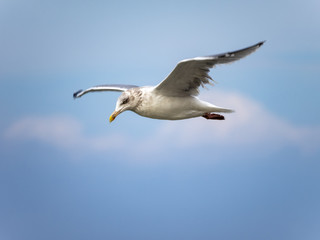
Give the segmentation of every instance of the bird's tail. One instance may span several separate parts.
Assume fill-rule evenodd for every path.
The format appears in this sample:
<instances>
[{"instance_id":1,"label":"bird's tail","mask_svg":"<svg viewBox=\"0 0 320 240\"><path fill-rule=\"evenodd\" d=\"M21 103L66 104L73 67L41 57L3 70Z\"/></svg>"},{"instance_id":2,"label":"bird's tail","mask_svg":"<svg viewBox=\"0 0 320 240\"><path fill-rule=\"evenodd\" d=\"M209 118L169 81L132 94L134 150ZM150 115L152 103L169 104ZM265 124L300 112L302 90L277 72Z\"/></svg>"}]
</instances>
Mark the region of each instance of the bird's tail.
<instances>
[{"instance_id":1,"label":"bird's tail","mask_svg":"<svg viewBox=\"0 0 320 240\"><path fill-rule=\"evenodd\" d=\"M221 107L217 106L213 106L212 111L213 112L229 113L235 112L234 111L234 110Z\"/></svg>"}]
</instances>

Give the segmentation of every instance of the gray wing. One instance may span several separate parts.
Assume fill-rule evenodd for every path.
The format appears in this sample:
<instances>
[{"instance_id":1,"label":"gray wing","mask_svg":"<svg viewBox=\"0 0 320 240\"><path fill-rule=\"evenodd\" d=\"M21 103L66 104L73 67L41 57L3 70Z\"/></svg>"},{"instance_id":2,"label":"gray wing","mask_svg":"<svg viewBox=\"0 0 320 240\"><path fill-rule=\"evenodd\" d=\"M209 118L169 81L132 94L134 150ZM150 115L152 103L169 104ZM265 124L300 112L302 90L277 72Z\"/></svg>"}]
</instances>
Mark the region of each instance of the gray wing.
<instances>
[{"instance_id":1,"label":"gray wing","mask_svg":"<svg viewBox=\"0 0 320 240\"><path fill-rule=\"evenodd\" d=\"M191 59L187 59L179 62L173 71L169 75L168 77L155 87L155 91L157 91L164 95L171 96L187 96L194 95L194 96L199 94L199 86L203 86L209 83L212 79L209 75L210 68L214 67L217 64L223 64L232 62L240 59L252 53L260 47L264 42L264 41L256 44L252 46L236 51L202 57L198 57Z\"/></svg>"},{"instance_id":2,"label":"gray wing","mask_svg":"<svg viewBox=\"0 0 320 240\"><path fill-rule=\"evenodd\" d=\"M102 91L118 91L122 92L128 90L128 89L137 87L139 86L131 85L124 85L120 84L118 85L115 84L111 85L101 85L92 87L85 90L80 90L74 93L73 96L74 98L78 98L85 94L89 92Z\"/></svg>"}]
</instances>

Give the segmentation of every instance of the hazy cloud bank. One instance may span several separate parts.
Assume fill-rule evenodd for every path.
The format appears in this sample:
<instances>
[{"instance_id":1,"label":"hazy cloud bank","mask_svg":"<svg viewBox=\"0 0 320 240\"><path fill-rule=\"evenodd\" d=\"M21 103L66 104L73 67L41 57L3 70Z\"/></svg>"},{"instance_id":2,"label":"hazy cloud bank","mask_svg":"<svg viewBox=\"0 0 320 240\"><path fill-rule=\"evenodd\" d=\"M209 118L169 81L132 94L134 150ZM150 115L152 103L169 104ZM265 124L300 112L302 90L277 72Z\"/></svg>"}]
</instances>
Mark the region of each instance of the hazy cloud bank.
<instances>
[{"instance_id":1,"label":"hazy cloud bank","mask_svg":"<svg viewBox=\"0 0 320 240\"><path fill-rule=\"evenodd\" d=\"M176 148L180 149L205 146L207 148L214 145L223 151L230 149L250 149L254 151L265 149L268 151L274 151L289 146L297 148L304 154L311 154L320 150L320 126L307 127L295 125L284 119L275 115L253 100L246 97L240 94L220 92L214 94L214 99L219 99L223 106L235 109L235 113L225 115L226 121L214 121L201 118L178 121L165 121L155 129L149 129L150 133L147 137L143 137L132 140L129 135L114 135L88 136L84 130L84 126L76 119L70 116L61 115L59 116L26 116L15 122L6 129L5 138L10 141L23 141L34 140L50 144L67 151L76 152L95 152L118 151L124 149L131 154L150 154L156 152L161 152L160 149L168 149ZM204 95L202 97L209 101L216 103L217 101L212 99L212 97Z\"/></svg>"}]
</instances>

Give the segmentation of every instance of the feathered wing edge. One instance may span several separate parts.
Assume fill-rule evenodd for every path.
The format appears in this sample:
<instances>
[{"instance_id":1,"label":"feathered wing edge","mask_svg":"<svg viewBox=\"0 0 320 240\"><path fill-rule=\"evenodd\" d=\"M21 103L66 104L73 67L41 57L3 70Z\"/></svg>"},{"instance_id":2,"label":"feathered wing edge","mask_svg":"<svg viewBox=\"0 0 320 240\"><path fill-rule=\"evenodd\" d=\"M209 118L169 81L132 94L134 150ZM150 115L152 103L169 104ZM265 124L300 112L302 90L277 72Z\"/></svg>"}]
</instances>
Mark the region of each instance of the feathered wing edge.
<instances>
[{"instance_id":1,"label":"feathered wing edge","mask_svg":"<svg viewBox=\"0 0 320 240\"><path fill-rule=\"evenodd\" d=\"M100 91L117 91L122 92L128 90L128 89L137 87L139 86L133 85L132 85L114 84L109 84L111 85L100 85L88 88L89 89L84 90L80 90L74 93L73 96L74 99L78 98L82 96L87 93L91 92Z\"/></svg>"},{"instance_id":2,"label":"feathered wing edge","mask_svg":"<svg viewBox=\"0 0 320 240\"><path fill-rule=\"evenodd\" d=\"M160 91L164 94L173 96L192 95L198 95L200 86L204 87L204 85L214 82L212 78L208 74L211 68L218 64L222 64L229 63L236 61L252 53L262 46L265 41L262 41L249 47L234 51L213 55L182 60L177 65L169 75L161 82L155 87L155 91Z\"/></svg>"},{"instance_id":3,"label":"feathered wing edge","mask_svg":"<svg viewBox=\"0 0 320 240\"><path fill-rule=\"evenodd\" d=\"M239 60L254 52L263 45L265 41L261 41L256 44L253 45L239 50L222 53L203 57L197 57L192 60L205 61L209 61L208 63L208 67L211 68L215 65L218 64L220 64L231 63L231 62Z\"/></svg>"}]
</instances>

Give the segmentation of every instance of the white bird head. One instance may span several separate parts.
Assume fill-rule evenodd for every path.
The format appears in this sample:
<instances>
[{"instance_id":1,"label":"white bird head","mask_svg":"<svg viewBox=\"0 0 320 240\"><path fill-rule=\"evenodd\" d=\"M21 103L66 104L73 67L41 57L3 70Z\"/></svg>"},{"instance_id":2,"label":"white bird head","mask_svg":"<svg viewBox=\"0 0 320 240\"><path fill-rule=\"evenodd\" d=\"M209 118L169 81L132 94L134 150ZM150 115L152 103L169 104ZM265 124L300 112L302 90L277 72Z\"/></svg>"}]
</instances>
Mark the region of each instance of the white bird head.
<instances>
[{"instance_id":1,"label":"white bird head","mask_svg":"<svg viewBox=\"0 0 320 240\"><path fill-rule=\"evenodd\" d=\"M127 110L134 110L140 102L140 98L139 95L141 94L139 90L135 89L130 89L128 90L123 92L118 99L116 105L115 111L110 115L109 120L110 123L121 113Z\"/></svg>"}]
</instances>

